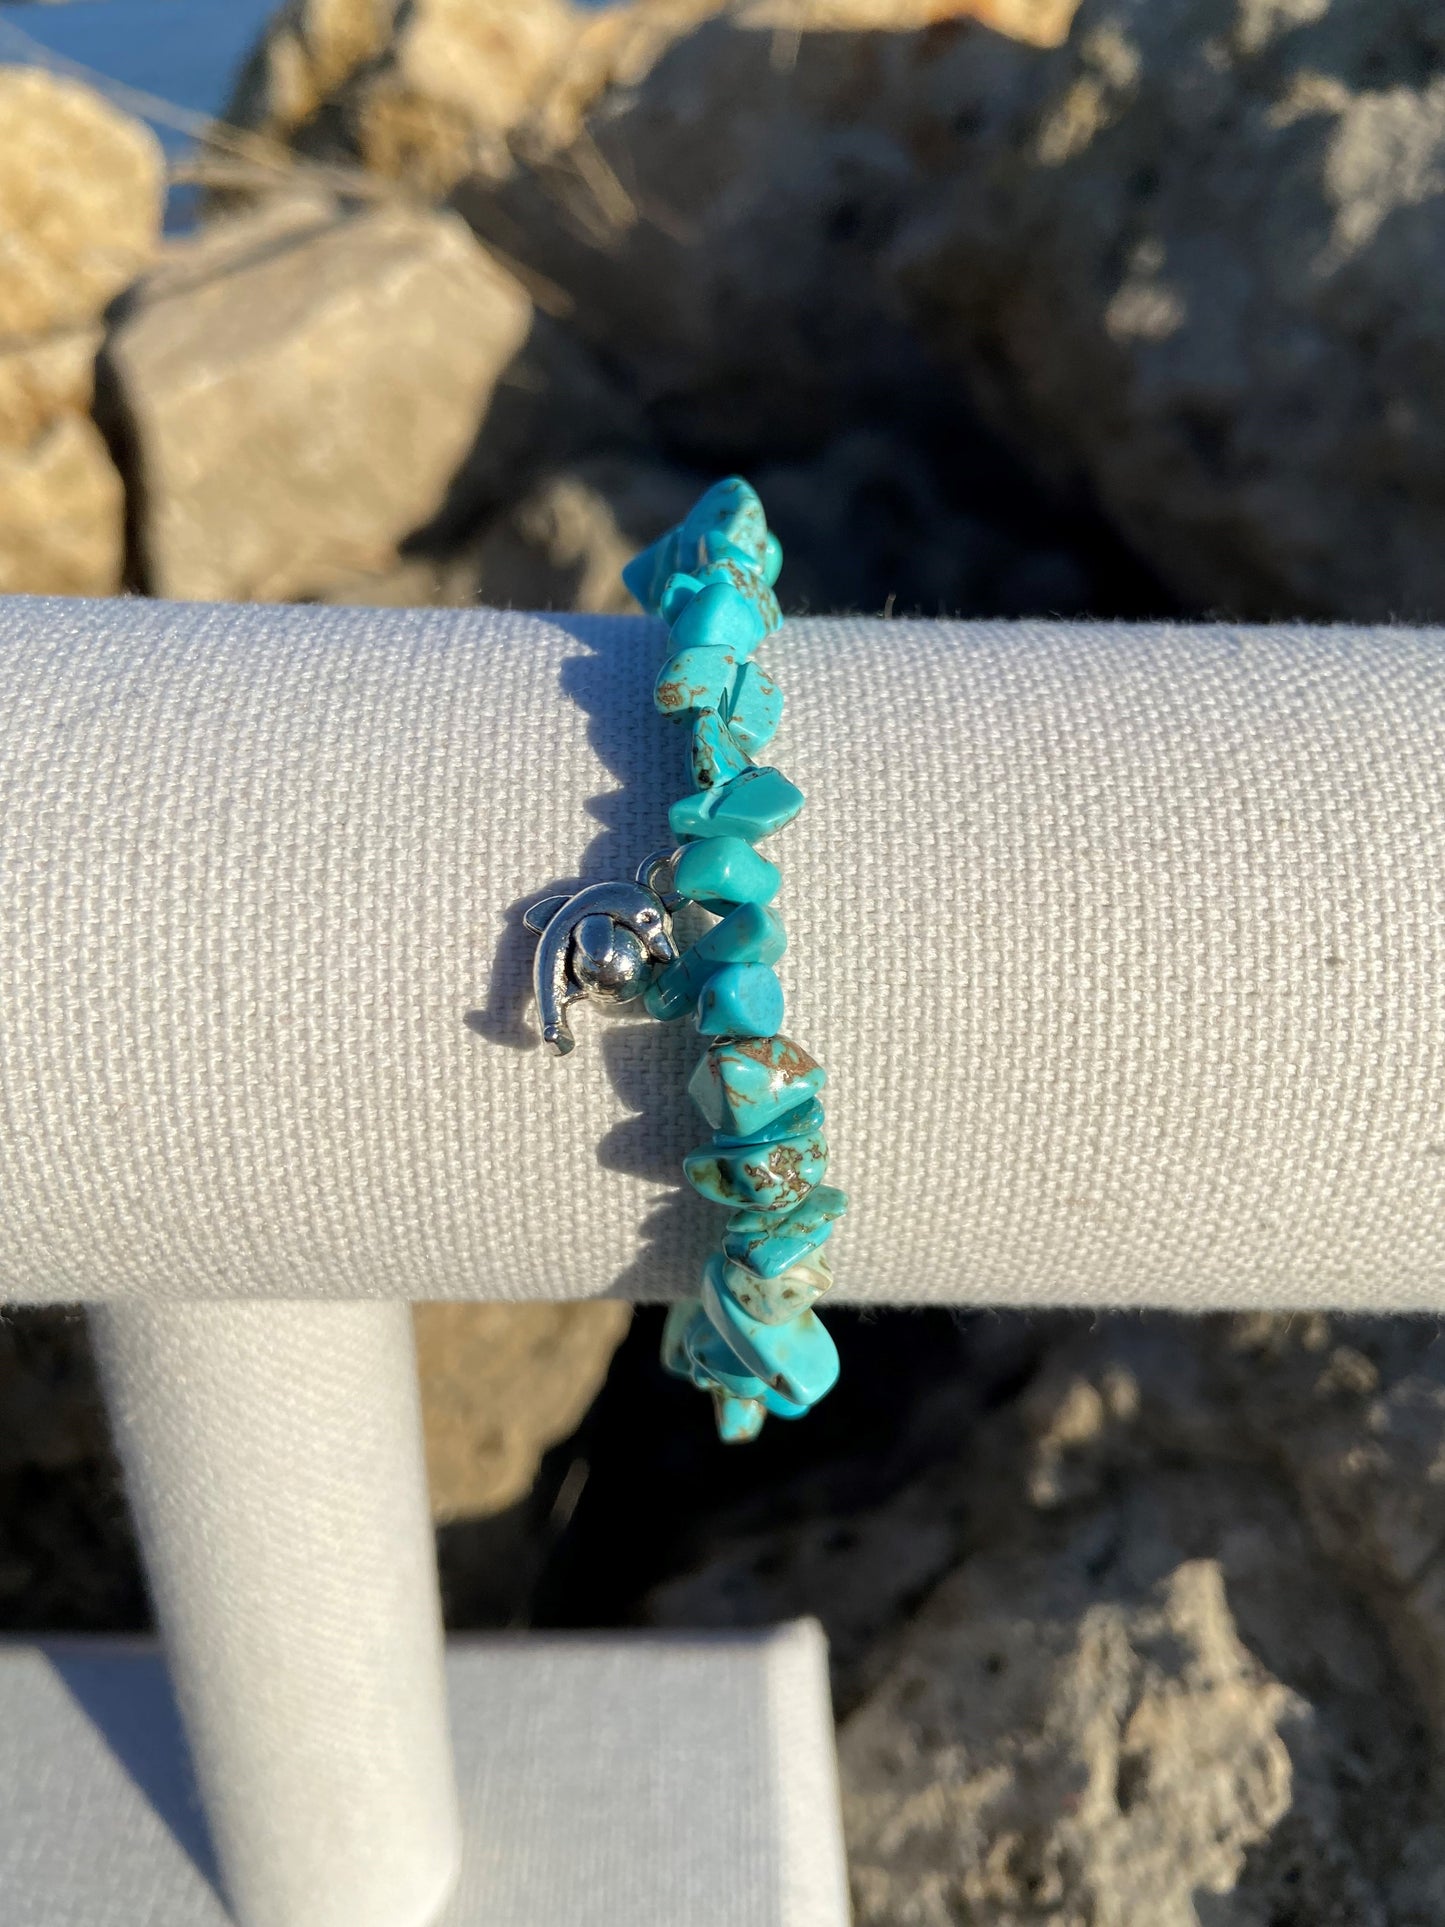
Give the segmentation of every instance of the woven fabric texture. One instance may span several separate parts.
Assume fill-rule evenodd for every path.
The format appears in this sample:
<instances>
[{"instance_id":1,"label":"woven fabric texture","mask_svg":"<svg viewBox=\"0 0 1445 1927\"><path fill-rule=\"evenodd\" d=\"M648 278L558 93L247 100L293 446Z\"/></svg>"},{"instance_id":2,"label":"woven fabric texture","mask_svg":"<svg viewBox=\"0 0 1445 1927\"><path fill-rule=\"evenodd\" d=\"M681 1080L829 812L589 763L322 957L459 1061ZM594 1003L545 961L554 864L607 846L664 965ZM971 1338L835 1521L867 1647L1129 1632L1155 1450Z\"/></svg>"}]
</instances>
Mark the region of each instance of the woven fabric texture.
<instances>
[{"instance_id":1,"label":"woven fabric texture","mask_svg":"<svg viewBox=\"0 0 1445 1927\"><path fill-rule=\"evenodd\" d=\"M520 906L545 891L630 870L664 839L665 805L684 790L682 735L649 710L661 631L644 621L453 613L9 601L0 610L0 1298L671 1296L692 1286L712 1210L679 1189L678 1160L701 1136L683 1085L700 1046L689 1029L582 1010L577 1054L555 1064L535 1046ZM1445 635L1401 630L844 621L795 622L766 651L789 698L776 759L808 791L809 809L768 847L785 869L787 1030L829 1067L834 1169L856 1205L836 1241L839 1298L961 1303L1429 1307L1445 1305L1445 810Z\"/></svg>"},{"instance_id":2,"label":"woven fabric texture","mask_svg":"<svg viewBox=\"0 0 1445 1927\"><path fill-rule=\"evenodd\" d=\"M845 1927L849 1920L825 1654L817 1626L805 1621L773 1630L687 1637L647 1634L479 1639L454 1642L446 1666L467 1839L459 1884L436 1927ZM0 1644L0 1783L6 1788L5 1825L0 1828L0 1916L9 1927L230 1927L217 1895L169 1690L158 1654L101 1640Z\"/></svg>"},{"instance_id":3,"label":"woven fabric texture","mask_svg":"<svg viewBox=\"0 0 1445 1927\"><path fill-rule=\"evenodd\" d=\"M112 1423L223 1887L240 1927L427 1927L456 1871L461 1840L445 1709L438 1594L421 1451L416 1376L408 1309L399 1303L105 1306L92 1318Z\"/></svg>"}]
</instances>

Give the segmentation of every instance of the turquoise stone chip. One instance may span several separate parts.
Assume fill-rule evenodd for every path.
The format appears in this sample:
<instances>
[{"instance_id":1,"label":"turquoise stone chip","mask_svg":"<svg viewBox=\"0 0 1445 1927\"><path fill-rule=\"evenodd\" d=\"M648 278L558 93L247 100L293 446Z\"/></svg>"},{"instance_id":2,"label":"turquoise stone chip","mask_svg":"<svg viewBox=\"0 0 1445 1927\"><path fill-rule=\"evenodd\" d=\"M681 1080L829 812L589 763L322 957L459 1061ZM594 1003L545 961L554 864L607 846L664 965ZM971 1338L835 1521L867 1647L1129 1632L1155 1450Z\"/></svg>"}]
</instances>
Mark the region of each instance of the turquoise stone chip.
<instances>
[{"instance_id":1,"label":"turquoise stone chip","mask_svg":"<svg viewBox=\"0 0 1445 1927\"><path fill-rule=\"evenodd\" d=\"M688 1155L683 1162L684 1173L695 1190L710 1201L737 1209L784 1212L801 1202L827 1172L827 1143L820 1133L808 1133L758 1145L731 1148L712 1145Z\"/></svg>"},{"instance_id":2,"label":"turquoise stone chip","mask_svg":"<svg viewBox=\"0 0 1445 1927\"><path fill-rule=\"evenodd\" d=\"M666 967L645 992L645 1005L652 1016L667 1021L692 1011L708 977L721 964L737 962L774 963L786 950L786 936L778 914L757 904L743 904L729 908L721 921L706 932L676 962Z\"/></svg>"},{"instance_id":3,"label":"turquoise stone chip","mask_svg":"<svg viewBox=\"0 0 1445 1927\"><path fill-rule=\"evenodd\" d=\"M710 534L703 538L701 553L705 559L698 564L700 568L719 562L732 562L748 572L749 577L762 577L762 561L733 544L720 535Z\"/></svg>"},{"instance_id":4,"label":"turquoise stone chip","mask_svg":"<svg viewBox=\"0 0 1445 1927\"><path fill-rule=\"evenodd\" d=\"M716 538L743 552L755 568L760 568L764 560L768 530L762 502L754 489L742 477L731 476L710 486L694 505L677 530L678 549L690 556L699 554L708 538Z\"/></svg>"},{"instance_id":5,"label":"turquoise stone chip","mask_svg":"<svg viewBox=\"0 0 1445 1927\"><path fill-rule=\"evenodd\" d=\"M766 747L773 740L781 721L784 704L783 692L767 673L755 662L744 662L724 712L730 733L749 755Z\"/></svg>"},{"instance_id":6,"label":"turquoise stone chip","mask_svg":"<svg viewBox=\"0 0 1445 1927\"><path fill-rule=\"evenodd\" d=\"M774 1277L763 1277L746 1266L724 1258L722 1280L731 1296L747 1315L764 1324L782 1324L811 1307L833 1284L832 1274L825 1254L821 1251Z\"/></svg>"},{"instance_id":7,"label":"turquoise stone chip","mask_svg":"<svg viewBox=\"0 0 1445 1927\"><path fill-rule=\"evenodd\" d=\"M670 530L623 567L621 574L624 585L646 611L654 615L664 614L663 604L669 585L683 573L686 565L681 559L680 526ZM704 559L694 542L694 558L699 561Z\"/></svg>"},{"instance_id":8,"label":"turquoise stone chip","mask_svg":"<svg viewBox=\"0 0 1445 1927\"><path fill-rule=\"evenodd\" d=\"M704 1269L701 1292L703 1308L713 1326L742 1366L793 1403L809 1406L821 1399L837 1382L839 1364L836 1346L817 1314L808 1309L780 1324L768 1324L749 1316L735 1300L723 1280L721 1262L715 1255Z\"/></svg>"},{"instance_id":9,"label":"turquoise stone chip","mask_svg":"<svg viewBox=\"0 0 1445 1927\"><path fill-rule=\"evenodd\" d=\"M694 784L697 789L706 790L719 786L751 766L750 760L716 711L704 710L696 714L692 729L691 761Z\"/></svg>"},{"instance_id":10,"label":"turquoise stone chip","mask_svg":"<svg viewBox=\"0 0 1445 1927\"><path fill-rule=\"evenodd\" d=\"M661 605L668 580L680 572L693 572L698 579L730 583L756 607L766 634L781 626L781 614L772 591L781 563L781 549L767 528L762 505L754 490L742 478L732 477L712 486L697 502L684 520L631 560L622 570L622 578L631 595L650 613L671 616Z\"/></svg>"},{"instance_id":11,"label":"turquoise stone chip","mask_svg":"<svg viewBox=\"0 0 1445 1927\"><path fill-rule=\"evenodd\" d=\"M803 1048L782 1035L764 1039L740 1039L711 1046L690 1078L688 1089L711 1128L745 1140L764 1130L772 1121L820 1094L825 1084L826 1072Z\"/></svg>"},{"instance_id":12,"label":"turquoise stone chip","mask_svg":"<svg viewBox=\"0 0 1445 1927\"><path fill-rule=\"evenodd\" d=\"M730 649L699 646L678 650L666 660L658 676L654 690L654 706L665 715L676 716L699 710L722 710L737 678L739 659Z\"/></svg>"},{"instance_id":13,"label":"turquoise stone chip","mask_svg":"<svg viewBox=\"0 0 1445 1927\"><path fill-rule=\"evenodd\" d=\"M694 1375L693 1366L687 1350L688 1335L694 1324L704 1316L699 1300L693 1296L675 1302L670 1306L665 1320L660 1350L661 1364L670 1374L690 1381Z\"/></svg>"},{"instance_id":14,"label":"turquoise stone chip","mask_svg":"<svg viewBox=\"0 0 1445 1927\"><path fill-rule=\"evenodd\" d=\"M767 1413L784 1419L793 1420L806 1416L810 1408L804 1404L797 1404L769 1388L765 1388L762 1402Z\"/></svg>"},{"instance_id":15,"label":"turquoise stone chip","mask_svg":"<svg viewBox=\"0 0 1445 1927\"><path fill-rule=\"evenodd\" d=\"M765 964L752 962L723 964L710 976L702 991L697 1004L696 1022L699 1033L712 1037L771 1037L779 1030L784 1014L784 993L775 972Z\"/></svg>"},{"instance_id":16,"label":"turquoise stone chip","mask_svg":"<svg viewBox=\"0 0 1445 1927\"><path fill-rule=\"evenodd\" d=\"M775 633L782 625L782 617L776 596L759 569L738 558L737 552L721 544L709 543L709 559L697 564L695 572L699 581L727 586L752 606L764 635Z\"/></svg>"},{"instance_id":17,"label":"turquoise stone chip","mask_svg":"<svg viewBox=\"0 0 1445 1927\"><path fill-rule=\"evenodd\" d=\"M712 907L713 902L766 904L772 900L781 884L781 871L741 838L720 836L697 841L684 848L674 868L674 888L681 897Z\"/></svg>"},{"instance_id":18,"label":"turquoise stone chip","mask_svg":"<svg viewBox=\"0 0 1445 1927\"><path fill-rule=\"evenodd\" d=\"M724 1257L766 1278L774 1278L805 1262L825 1245L847 1207L846 1194L837 1187L820 1183L800 1205L783 1215L741 1210L728 1219L723 1244Z\"/></svg>"},{"instance_id":19,"label":"turquoise stone chip","mask_svg":"<svg viewBox=\"0 0 1445 1927\"><path fill-rule=\"evenodd\" d=\"M657 613L669 624L674 623L693 598L697 596L705 585L696 577L683 572L677 572L668 577L657 600Z\"/></svg>"},{"instance_id":20,"label":"turquoise stone chip","mask_svg":"<svg viewBox=\"0 0 1445 1927\"><path fill-rule=\"evenodd\" d=\"M687 602L673 622L672 639L675 650L705 647L732 649L740 661L750 655L767 632L756 605L730 581L704 580L695 595Z\"/></svg>"},{"instance_id":21,"label":"turquoise stone chip","mask_svg":"<svg viewBox=\"0 0 1445 1927\"><path fill-rule=\"evenodd\" d=\"M714 1394L714 1407L718 1436L723 1443L749 1443L761 1433L767 1415L766 1408L761 1400L739 1398L727 1393L719 1392Z\"/></svg>"},{"instance_id":22,"label":"turquoise stone chip","mask_svg":"<svg viewBox=\"0 0 1445 1927\"><path fill-rule=\"evenodd\" d=\"M822 1131L825 1123L824 1107L818 1099L810 1099L782 1114L754 1132L744 1135L714 1132L714 1145L731 1148L774 1142L781 1138Z\"/></svg>"},{"instance_id":23,"label":"turquoise stone chip","mask_svg":"<svg viewBox=\"0 0 1445 1927\"><path fill-rule=\"evenodd\" d=\"M687 1351L693 1367L694 1382L701 1380L704 1388L715 1385L738 1398L760 1399L767 1386L733 1351L727 1342L704 1315L690 1323L687 1339Z\"/></svg>"},{"instance_id":24,"label":"turquoise stone chip","mask_svg":"<svg viewBox=\"0 0 1445 1927\"><path fill-rule=\"evenodd\" d=\"M805 805L803 793L775 768L751 767L715 787L683 799L671 807L668 818L672 833L679 838L704 838L718 836L740 836L751 844L779 830L795 817Z\"/></svg>"},{"instance_id":25,"label":"turquoise stone chip","mask_svg":"<svg viewBox=\"0 0 1445 1927\"><path fill-rule=\"evenodd\" d=\"M676 572L676 530L671 530L656 542L640 552L623 566L621 573L624 585L640 606L650 614L658 614L658 599L667 578Z\"/></svg>"}]
</instances>

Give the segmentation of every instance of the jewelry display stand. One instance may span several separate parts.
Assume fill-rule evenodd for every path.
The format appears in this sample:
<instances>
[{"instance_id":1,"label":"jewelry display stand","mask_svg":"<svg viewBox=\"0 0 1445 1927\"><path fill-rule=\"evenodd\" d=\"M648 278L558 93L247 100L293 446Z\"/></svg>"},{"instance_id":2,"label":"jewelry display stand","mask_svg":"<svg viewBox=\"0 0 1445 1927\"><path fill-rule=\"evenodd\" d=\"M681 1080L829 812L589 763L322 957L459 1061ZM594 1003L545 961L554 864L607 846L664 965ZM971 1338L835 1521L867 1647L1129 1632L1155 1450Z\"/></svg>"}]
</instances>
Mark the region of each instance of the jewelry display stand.
<instances>
[{"instance_id":1,"label":"jewelry display stand","mask_svg":"<svg viewBox=\"0 0 1445 1927\"><path fill-rule=\"evenodd\" d=\"M0 606L0 1300L94 1305L104 1379L207 1829L200 1828L163 1680L143 1652L14 1644L0 1656L0 1917L21 1927L220 1920L219 1889L244 1927L615 1926L734 1921L832 1927L847 1915L818 1638L467 1642L442 1659L404 1300L663 1298L692 1287L710 1208L678 1187L679 1160L700 1138L683 1089L698 1043L687 1028L579 1012L579 1050L559 1066L534 1047L523 901L627 868L682 792L682 740L637 711L656 667L657 627L638 619L9 600ZM839 1301L1438 1309L1445 1300L1445 636L1402 630L846 621L788 623L787 765L816 803L785 833L788 1029L828 1066L840 1182L857 1205L835 1240Z\"/></svg>"}]
</instances>

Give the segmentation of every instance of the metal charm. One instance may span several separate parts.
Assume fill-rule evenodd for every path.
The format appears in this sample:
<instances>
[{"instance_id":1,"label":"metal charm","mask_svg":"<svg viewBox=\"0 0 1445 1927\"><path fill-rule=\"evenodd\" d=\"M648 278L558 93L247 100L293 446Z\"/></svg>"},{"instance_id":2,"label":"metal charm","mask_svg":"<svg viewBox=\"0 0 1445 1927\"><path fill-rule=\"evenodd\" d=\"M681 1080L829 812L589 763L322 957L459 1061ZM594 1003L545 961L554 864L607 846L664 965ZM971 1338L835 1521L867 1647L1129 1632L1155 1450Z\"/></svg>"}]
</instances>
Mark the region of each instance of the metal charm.
<instances>
[{"instance_id":1,"label":"metal charm","mask_svg":"<svg viewBox=\"0 0 1445 1927\"><path fill-rule=\"evenodd\" d=\"M525 911L523 923L540 937L534 961L534 986L544 1041L560 1056L576 1047L566 1010L585 995L606 1003L625 1003L644 993L655 973L655 965L673 962L679 954L671 934L665 900L643 884L620 881L595 884L571 895L545 897Z\"/></svg>"}]
</instances>

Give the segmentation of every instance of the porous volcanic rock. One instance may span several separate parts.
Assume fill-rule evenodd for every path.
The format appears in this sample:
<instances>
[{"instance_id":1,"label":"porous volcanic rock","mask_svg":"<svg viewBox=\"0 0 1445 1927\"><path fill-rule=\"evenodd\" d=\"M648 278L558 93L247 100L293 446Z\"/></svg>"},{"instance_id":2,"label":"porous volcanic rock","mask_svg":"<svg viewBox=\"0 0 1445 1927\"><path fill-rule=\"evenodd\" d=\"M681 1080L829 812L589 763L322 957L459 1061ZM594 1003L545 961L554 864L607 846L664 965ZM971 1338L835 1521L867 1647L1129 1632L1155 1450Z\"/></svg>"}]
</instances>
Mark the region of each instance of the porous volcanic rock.
<instances>
[{"instance_id":1,"label":"porous volcanic rock","mask_svg":"<svg viewBox=\"0 0 1445 1927\"><path fill-rule=\"evenodd\" d=\"M1438 617L1445 613L1445 248L1445 15L1423 0L1376 8L1340 0L1085 0L1064 49L1027 57L1002 122L960 128L929 160L935 186L919 195L891 257L913 321L1039 473L1084 486L1187 605L1245 616Z\"/></svg>"}]
</instances>

